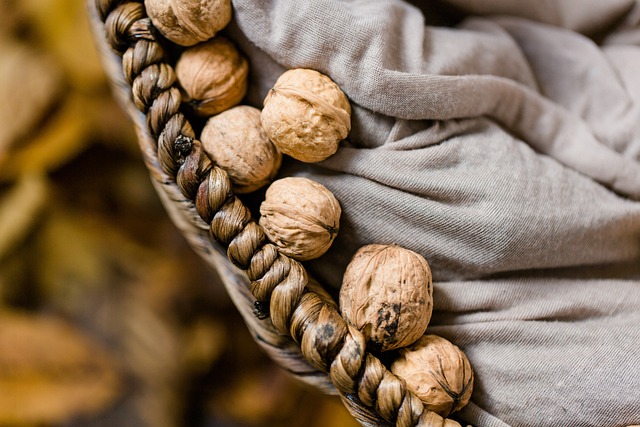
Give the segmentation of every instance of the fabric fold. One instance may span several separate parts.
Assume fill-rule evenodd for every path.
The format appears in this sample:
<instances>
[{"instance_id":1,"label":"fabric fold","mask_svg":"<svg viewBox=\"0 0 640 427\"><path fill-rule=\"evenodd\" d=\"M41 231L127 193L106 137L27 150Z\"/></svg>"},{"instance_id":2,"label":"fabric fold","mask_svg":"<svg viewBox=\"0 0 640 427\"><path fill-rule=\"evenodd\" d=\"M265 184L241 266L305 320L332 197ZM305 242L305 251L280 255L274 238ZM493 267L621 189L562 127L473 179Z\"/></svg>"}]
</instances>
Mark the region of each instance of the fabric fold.
<instances>
[{"instance_id":1,"label":"fabric fold","mask_svg":"<svg viewBox=\"0 0 640 427\"><path fill-rule=\"evenodd\" d=\"M640 108L640 4L632 0L595 1L559 0L552 2L449 0L430 2L391 0L318 0L313 2L233 0L235 15L230 34L251 60L249 102L258 107L279 75L288 68L313 68L328 75L344 89L352 104L352 132L335 155L316 165L285 160L281 174L305 176L324 184L335 194L343 209L340 232L328 253L307 265L313 276L338 289L346 264L358 248L369 243L395 243L421 253L433 267L436 313L429 328L463 347L477 373L478 385L463 419L477 426L621 426L640 423L640 364L636 349L640 341Z\"/></svg>"},{"instance_id":2,"label":"fabric fold","mask_svg":"<svg viewBox=\"0 0 640 427\"><path fill-rule=\"evenodd\" d=\"M241 28L245 33L264 34L254 39L255 44L283 66L288 68L301 67L316 69L332 77L343 89L352 101L363 107L388 116L410 120L444 120L485 116L490 117L537 150L611 188L624 196L640 200L640 165L637 159L628 159L604 145L581 118L511 77L521 68L502 74L521 53L509 39L494 31L485 32L476 25L476 31L423 27L420 32L417 21L423 16L418 10L403 2L373 2L358 13L354 12L361 3L324 0L295 8L280 7L277 1L270 8L236 5L239 22L251 22L251 28ZM519 42L532 51L537 28L528 23L510 25L523 30L526 39ZM557 46L569 42L569 47L560 50L566 54L570 53L574 33L556 31ZM584 70L558 70L552 79L561 80L564 74L574 76ZM640 136L626 133L636 147L640 143ZM403 36L405 27L413 28L416 34ZM605 102L594 93L593 98L582 102ZM640 116L636 107L632 117L638 123ZM625 108L625 104L611 104L610 108ZM277 22L288 22L287 26L276 26Z\"/></svg>"}]
</instances>

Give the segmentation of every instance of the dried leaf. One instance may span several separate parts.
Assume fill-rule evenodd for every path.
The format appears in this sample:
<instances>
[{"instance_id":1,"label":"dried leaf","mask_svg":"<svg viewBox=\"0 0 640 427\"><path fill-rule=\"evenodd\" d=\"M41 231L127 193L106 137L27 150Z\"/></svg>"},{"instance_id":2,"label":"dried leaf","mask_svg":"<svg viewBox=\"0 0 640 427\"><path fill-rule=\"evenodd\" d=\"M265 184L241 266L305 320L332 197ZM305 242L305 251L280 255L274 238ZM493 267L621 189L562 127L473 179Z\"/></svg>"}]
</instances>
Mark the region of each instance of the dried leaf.
<instances>
[{"instance_id":1,"label":"dried leaf","mask_svg":"<svg viewBox=\"0 0 640 427\"><path fill-rule=\"evenodd\" d=\"M103 410L117 396L119 388L119 377L114 364L102 349L88 339L70 325L54 317L30 315L6 310L0 312L0 397L0 424L25 425L40 423L54 423Z\"/></svg>"},{"instance_id":2,"label":"dried leaf","mask_svg":"<svg viewBox=\"0 0 640 427\"><path fill-rule=\"evenodd\" d=\"M118 228L118 223L107 213L87 212L54 206L39 234L38 254L39 266L37 276L47 305L86 324L117 342L117 355L125 372L137 385L127 393L128 403L145 425L157 427L172 427L178 425L187 404L189 384L199 376L206 375L224 347L225 332L221 322L211 317L207 298L180 261L173 252L163 247L142 245ZM159 228L150 223L148 233L157 232Z\"/></svg>"},{"instance_id":3,"label":"dried leaf","mask_svg":"<svg viewBox=\"0 0 640 427\"><path fill-rule=\"evenodd\" d=\"M53 206L50 212L48 220L41 230L37 248L39 260L39 267L36 274L43 295L48 304L70 316L86 315L85 311L88 307L86 301L95 298L97 294L108 292L108 288L116 285L125 277L142 276L144 267L153 256L154 253L139 246L109 222L105 217Z\"/></svg>"},{"instance_id":4,"label":"dried leaf","mask_svg":"<svg viewBox=\"0 0 640 427\"><path fill-rule=\"evenodd\" d=\"M47 184L43 177L36 175L28 175L21 178L18 182L0 202L0 259L2 259L20 240L29 230L43 208L47 199Z\"/></svg>"},{"instance_id":5,"label":"dried leaf","mask_svg":"<svg viewBox=\"0 0 640 427\"><path fill-rule=\"evenodd\" d=\"M94 91L92 98L92 108L87 111L88 117L91 122L92 137L106 145L130 154L132 158L138 159L140 156L140 151L132 122L126 114L113 98L111 94L107 89L103 91ZM140 172L144 169L140 167ZM145 168L144 173L147 173Z\"/></svg>"},{"instance_id":6,"label":"dried leaf","mask_svg":"<svg viewBox=\"0 0 640 427\"><path fill-rule=\"evenodd\" d=\"M175 330L160 313L156 313L134 294L128 295L122 310L122 328L119 338L121 340L127 369L140 385L132 399L137 411L147 426L175 427L183 409L183 398L184 388L181 382L180 349L180 339Z\"/></svg>"},{"instance_id":7,"label":"dried leaf","mask_svg":"<svg viewBox=\"0 0 640 427\"><path fill-rule=\"evenodd\" d=\"M4 153L21 138L30 133L35 125L41 120L60 94L62 76L56 63L48 56L38 52L29 47L12 42L2 42L0 46L0 97L0 124L0 162Z\"/></svg>"},{"instance_id":8,"label":"dried leaf","mask_svg":"<svg viewBox=\"0 0 640 427\"><path fill-rule=\"evenodd\" d=\"M15 32L22 22L21 12L19 7L18 0L0 0L0 9L3 13L0 14L0 38L8 38L14 35Z\"/></svg>"},{"instance_id":9,"label":"dried leaf","mask_svg":"<svg viewBox=\"0 0 640 427\"><path fill-rule=\"evenodd\" d=\"M133 399L141 418L150 426L171 427L178 425L186 408L190 405L188 389L199 376L206 375L224 348L225 334L221 321L204 316L202 311L192 309L190 313L198 318L188 320L177 317L178 306L195 297L196 290L182 280L185 276L180 270L180 265L169 259L157 259L150 267L139 283L129 285L121 308L122 320L120 337L127 368L138 382L139 386Z\"/></svg>"},{"instance_id":10,"label":"dried leaf","mask_svg":"<svg viewBox=\"0 0 640 427\"><path fill-rule=\"evenodd\" d=\"M325 426L340 427L358 427L360 425L351 415L337 397L333 396L318 396L319 403L314 411L317 414L311 427L321 427Z\"/></svg>"},{"instance_id":11,"label":"dried leaf","mask_svg":"<svg viewBox=\"0 0 640 427\"><path fill-rule=\"evenodd\" d=\"M94 43L90 28L84 0L21 0L21 6L25 11L45 49L52 53L63 67L67 76L75 86L85 88L103 84L105 79L101 64Z\"/></svg>"},{"instance_id":12,"label":"dried leaf","mask_svg":"<svg viewBox=\"0 0 640 427\"><path fill-rule=\"evenodd\" d=\"M0 153L0 181L12 180L18 176L33 172L44 172L52 169L67 161L88 144L86 136L90 126L90 122L84 116L88 102L87 98L78 95L67 98L56 115L48 120L45 127L25 146L8 153Z\"/></svg>"},{"instance_id":13,"label":"dried leaf","mask_svg":"<svg viewBox=\"0 0 640 427\"><path fill-rule=\"evenodd\" d=\"M216 360L222 353L225 347L226 332L222 324L211 319L199 319L196 323L189 328L184 335L184 342L182 350L183 358L183 363L188 370L194 373L206 373L211 367L212 362Z\"/></svg>"}]
</instances>

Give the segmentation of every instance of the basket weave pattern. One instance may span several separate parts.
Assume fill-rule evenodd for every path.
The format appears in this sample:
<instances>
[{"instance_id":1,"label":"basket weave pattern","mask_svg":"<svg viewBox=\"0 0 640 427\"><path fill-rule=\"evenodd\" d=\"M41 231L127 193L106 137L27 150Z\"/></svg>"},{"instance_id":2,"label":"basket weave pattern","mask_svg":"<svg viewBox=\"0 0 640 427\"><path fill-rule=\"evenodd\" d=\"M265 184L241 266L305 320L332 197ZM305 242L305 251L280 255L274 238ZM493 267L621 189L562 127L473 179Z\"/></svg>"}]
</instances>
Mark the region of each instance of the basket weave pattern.
<instances>
[{"instance_id":1,"label":"basket weave pattern","mask_svg":"<svg viewBox=\"0 0 640 427\"><path fill-rule=\"evenodd\" d=\"M376 426L454 426L458 424L425 409L421 401L407 389L404 381L393 374L373 355L367 352L363 334L347 325L340 315L337 305L325 291L309 279L303 265L282 254L268 241L259 225L252 218L250 212L233 193L227 173L208 160L187 118L180 112L181 98L173 68L167 61L162 40L147 17L143 3L123 0L90 0L89 5L99 44L103 49L105 64L116 89L136 126L141 149L155 186L173 220L197 251L218 269L231 296L257 341L273 359L298 378L330 392L338 392L346 406L361 424ZM247 273L243 278L238 270Z\"/></svg>"}]
</instances>

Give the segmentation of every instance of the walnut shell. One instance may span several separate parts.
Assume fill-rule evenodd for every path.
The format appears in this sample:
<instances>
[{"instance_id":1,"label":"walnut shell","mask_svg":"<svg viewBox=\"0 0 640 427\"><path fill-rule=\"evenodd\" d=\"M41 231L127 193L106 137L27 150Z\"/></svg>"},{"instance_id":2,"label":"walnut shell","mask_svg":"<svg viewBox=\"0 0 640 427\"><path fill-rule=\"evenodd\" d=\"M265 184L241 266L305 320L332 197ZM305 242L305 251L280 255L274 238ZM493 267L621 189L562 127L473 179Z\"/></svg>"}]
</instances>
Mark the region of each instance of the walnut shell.
<instances>
[{"instance_id":1,"label":"walnut shell","mask_svg":"<svg viewBox=\"0 0 640 427\"><path fill-rule=\"evenodd\" d=\"M272 181L280 167L282 156L267 137L261 125L260 118L260 110L250 106L237 106L210 118L202 130L201 139L204 150L217 165L226 170L236 193L246 193L254 191Z\"/></svg>"},{"instance_id":2,"label":"walnut shell","mask_svg":"<svg viewBox=\"0 0 640 427\"><path fill-rule=\"evenodd\" d=\"M217 37L208 42L186 49L178 59L175 69L176 75L181 87L183 99L195 113L201 116L211 116L238 104L246 94L247 86L248 64L246 60L239 52L233 43L223 37Z\"/></svg>"},{"instance_id":3,"label":"walnut shell","mask_svg":"<svg viewBox=\"0 0 640 427\"><path fill-rule=\"evenodd\" d=\"M428 263L421 255L396 245L387 245L373 244L360 248L350 262L344 274L340 294L340 305L342 314L345 320L364 333L370 343L376 350L385 351L409 345L417 340L424 334L431 317L433 304L432 299L432 275Z\"/></svg>"},{"instance_id":4,"label":"walnut shell","mask_svg":"<svg viewBox=\"0 0 640 427\"><path fill-rule=\"evenodd\" d=\"M399 350L399 357L392 363L391 372L405 379L408 388L421 399L427 409L445 417L465 406L468 402L472 393L474 378L473 370L465 354L456 346L445 339L435 335L426 335L410 347Z\"/></svg>"},{"instance_id":5,"label":"walnut shell","mask_svg":"<svg viewBox=\"0 0 640 427\"><path fill-rule=\"evenodd\" d=\"M346 138L351 128L351 108L347 97L330 78L316 71L308 69L295 69L282 73L265 99L262 114L262 123L268 136L281 152L303 162L317 162L325 159L335 153L341 140Z\"/></svg>"},{"instance_id":6,"label":"walnut shell","mask_svg":"<svg viewBox=\"0 0 640 427\"><path fill-rule=\"evenodd\" d=\"M340 205L332 193L322 185L306 178L298 177L290 177L277 180L271 184L266 193L264 202L260 206L261 217L259 223L263 228L267 236L279 249L283 253L295 259L302 261L317 258L326 252L332 243L339 229L339 221L341 213Z\"/></svg>"},{"instance_id":7,"label":"walnut shell","mask_svg":"<svg viewBox=\"0 0 640 427\"><path fill-rule=\"evenodd\" d=\"M217 32L223 29L231 20L232 9L230 0L145 0L144 2L147 14L158 31L170 41L183 46L190 46L213 38Z\"/></svg>"}]
</instances>

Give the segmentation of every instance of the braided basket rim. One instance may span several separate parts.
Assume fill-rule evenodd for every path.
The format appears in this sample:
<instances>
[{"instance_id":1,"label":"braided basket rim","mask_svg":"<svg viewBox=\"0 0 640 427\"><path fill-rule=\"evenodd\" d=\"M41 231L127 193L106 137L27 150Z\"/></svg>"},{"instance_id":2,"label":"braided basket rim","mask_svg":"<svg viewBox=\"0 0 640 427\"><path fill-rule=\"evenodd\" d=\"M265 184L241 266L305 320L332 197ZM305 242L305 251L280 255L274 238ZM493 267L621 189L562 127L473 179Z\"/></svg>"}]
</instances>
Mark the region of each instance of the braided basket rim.
<instances>
[{"instance_id":1,"label":"braided basket rim","mask_svg":"<svg viewBox=\"0 0 640 427\"><path fill-rule=\"evenodd\" d=\"M321 287L309 279L303 266L281 253L269 242L249 211L233 193L227 174L207 158L188 120L180 111L181 96L176 84L175 74L164 53L163 45L168 42L159 35L147 15L141 0L86 0L96 42L115 95L135 126L141 152L155 188L171 218L197 253L218 271L231 298L258 344L284 369L299 379L329 393L337 393L356 420L366 426L460 426L457 422L428 411L417 396L406 388L405 381L388 371L379 359L367 351L363 335L343 321L335 302Z\"/></svg>"}]
</instances>

